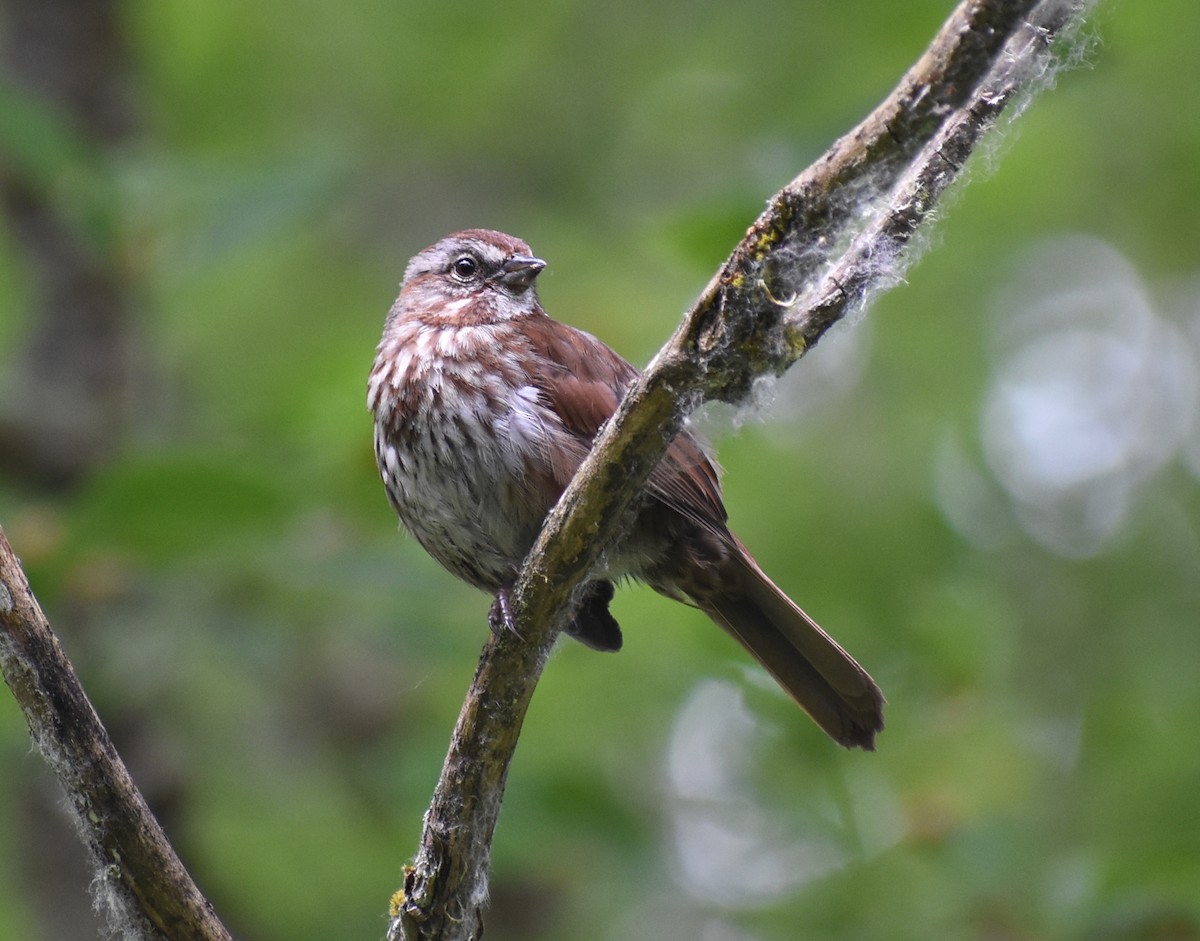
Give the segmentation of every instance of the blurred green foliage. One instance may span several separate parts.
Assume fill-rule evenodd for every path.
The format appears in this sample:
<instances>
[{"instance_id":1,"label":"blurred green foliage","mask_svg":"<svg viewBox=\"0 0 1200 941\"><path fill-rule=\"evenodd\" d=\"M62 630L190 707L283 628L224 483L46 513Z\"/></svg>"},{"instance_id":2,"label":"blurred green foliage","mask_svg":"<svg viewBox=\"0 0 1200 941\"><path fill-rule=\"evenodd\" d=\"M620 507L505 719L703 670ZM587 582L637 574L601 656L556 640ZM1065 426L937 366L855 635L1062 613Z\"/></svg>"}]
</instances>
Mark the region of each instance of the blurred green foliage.
<instances>
[{"instance_id":1,"label":"blurred green foliage","mask_svg":"<svg viewBox=\"0 0 1200 941\"><path fill-rule=\"evenodd\" d=\"M124 5L144 126L132 142L96 155L12 87L0 97L4 142L40 167L84 230L100 205L141 310L148 362L160 390L118 456L67 496L48 495L24 481L0 481L0 518L71 657L140 779L163 797L170 835L236 934L259 941L380 937L484 634L487 600L455 582L398 533L373 467L363 387L379 329L407 257L449 231L472 224L514 231L551 263L539 286L548 309L644 363L768 197L884 96L949 11L950 2L508 3L502 7L406 2L203 4L134 0ZM1183 939L1200 937L1199 753L1191 741L1200 721L1200 426L1194 422L1200 338L1200 83L1195 0L1101 6L1084 56L979 161L903 286L824 344L773 390L767 412L713 417L733 524L770 573L871 669L889 694L888 726L876 755L839 753L698 614L631 587L615 603L628 647L611 658L565 643L547 670L522 737L496 839L491 937L533 939ZM1077 272L1036 266L1065 233L1085 233L1134 272L1159 328L1177 340L1179 440L1135 474L1093 474L1068 493L1087 509L1052 532L1061 504L1039 503L1003 475L1009 456L988 419L1015 347L1048 326L1004 300L1038 276L1069 293ZM0 940L41 939L44 899L20 849L32 840L23 805L37 773L19 712L0 711L0 853ZM11 235L0 235L0 370L25 336L30 283Z\"/></svg>"}]
</instances>

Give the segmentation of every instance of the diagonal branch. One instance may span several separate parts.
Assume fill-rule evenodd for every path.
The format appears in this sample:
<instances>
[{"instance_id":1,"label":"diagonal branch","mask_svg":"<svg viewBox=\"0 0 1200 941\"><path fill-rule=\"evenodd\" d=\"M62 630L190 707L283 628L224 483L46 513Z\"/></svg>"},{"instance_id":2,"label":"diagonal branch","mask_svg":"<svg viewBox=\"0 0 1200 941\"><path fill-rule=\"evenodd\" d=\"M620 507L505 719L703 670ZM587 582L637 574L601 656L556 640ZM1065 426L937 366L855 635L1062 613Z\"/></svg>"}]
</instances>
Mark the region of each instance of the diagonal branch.
<instances>
[{"instance_id":1,"label":"diagonal branch","mask_svg":"<svg viewBox=\"0 0 1200 941\"><path fill-rule=\"evenodd\" d=\"M865 120L773 198L626 397L546 522L511 596L521 637L490 637L455 730L441 778L427 812L420 850L394 902L388 939L476 939L481 935L490 849L508 767L530 699L574 591L616 536L642 485L694 408L706 400L741 401L760 377L781 373L818 341L827 329L875 292L899 281L906 261L900 253L923 225L982 137L1013 102L1031 94L1053 72L1055 39L1081 23L1089 0L964 0L892 94Z\"/></svg>"},{"instance_id":2,"label":"diagonal branch","mask_svg":"<svg viewBox=\"0 0 1200 941\"><path fill-rule=\"evenodd\" d=\"M191 879L134 784L59 645L4 534L0 528L0 667L6 682L26 716L31 737L60 780L79 833L92 858L97 899L106 909L111 927L125 938L141 941L231 941L231 937Z\"/></svg>"}]
</instances>

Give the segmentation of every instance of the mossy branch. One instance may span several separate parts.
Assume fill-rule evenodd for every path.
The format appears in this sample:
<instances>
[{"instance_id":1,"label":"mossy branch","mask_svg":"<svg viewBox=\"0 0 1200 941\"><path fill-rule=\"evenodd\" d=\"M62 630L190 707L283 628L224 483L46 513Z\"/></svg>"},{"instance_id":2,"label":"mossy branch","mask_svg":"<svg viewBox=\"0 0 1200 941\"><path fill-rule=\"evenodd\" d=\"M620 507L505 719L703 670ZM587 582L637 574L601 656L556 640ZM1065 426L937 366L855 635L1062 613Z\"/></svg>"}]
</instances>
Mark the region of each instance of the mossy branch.
<instances>
[{"instance_id":1,"label":"mossy branch","mask_svg":"<svg viewBox=\"0 0 1200 941\"><path fill-rule=\"evenodd\" d=\"M136 787L49 626L4 533L0 527L0 671L27 719L31 738L61 782L79 834L90 855L95 876L93 888L115 934L128 941L233 941L190 877Z\"/></svg>"},{"instance_id":2,"label":"mossy branch","mask_svg":"<svg viewBox=\"0 0 1200 941\"><path fill-rule=\"evenodd\" d=\"M481 936L491 842L508 768L531 696L577 587L616 536L642 484L692 410L706 400L742 401L759 377L781 373L816 343L827 329L875 292L899 281L906 259L902 251L922 226L979 141L1003 113L1053 72L1052 47L1063 31L1082 22L1087 0L968 0L959 5L923 55L881 105L802 174L776 194L628 394L546 522L511 595L519 636L490 637L461 713L440 780L428 810L420 850L393 905L388 941L473 941Z\"/></svg>"}]
</instances>

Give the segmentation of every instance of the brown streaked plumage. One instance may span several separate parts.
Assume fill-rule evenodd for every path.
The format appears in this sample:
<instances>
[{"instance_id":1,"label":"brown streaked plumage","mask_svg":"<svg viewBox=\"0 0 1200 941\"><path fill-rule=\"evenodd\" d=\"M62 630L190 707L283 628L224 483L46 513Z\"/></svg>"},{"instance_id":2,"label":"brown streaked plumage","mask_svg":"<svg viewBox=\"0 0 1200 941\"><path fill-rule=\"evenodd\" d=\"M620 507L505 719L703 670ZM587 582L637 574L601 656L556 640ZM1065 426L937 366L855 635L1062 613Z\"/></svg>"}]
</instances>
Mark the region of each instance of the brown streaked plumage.
<instances>
[{"instance_id":1,"label":"brown streaked plumage","mask_svg":"<svg viewBox=\"0 0 1200 941\"><path fill-rule=\"evenodd\" d=\"M398 299L390 310L369 381L368 405L375 417L375 451L388 498L406 528L436 560L456 576L496 597L490 618L495 630L508 623L507 593L548 512L586 455L596 434L638 372L596 337L551 319L540 306L533 283L544 265L519 238L478 228L450 235L415 256L407 267ZM648 481L632 527L609 554L600 573L585 587L569 633L598 650L618 650L621 630L608 611L615 578L634 577L670 597L697 606L745 647L832 738L844 746L871 749L882 724L882 693L867 672L769 580L727 525L716 469L701 445L685 431L677 437Z\"/></svg>"}]
</instances>

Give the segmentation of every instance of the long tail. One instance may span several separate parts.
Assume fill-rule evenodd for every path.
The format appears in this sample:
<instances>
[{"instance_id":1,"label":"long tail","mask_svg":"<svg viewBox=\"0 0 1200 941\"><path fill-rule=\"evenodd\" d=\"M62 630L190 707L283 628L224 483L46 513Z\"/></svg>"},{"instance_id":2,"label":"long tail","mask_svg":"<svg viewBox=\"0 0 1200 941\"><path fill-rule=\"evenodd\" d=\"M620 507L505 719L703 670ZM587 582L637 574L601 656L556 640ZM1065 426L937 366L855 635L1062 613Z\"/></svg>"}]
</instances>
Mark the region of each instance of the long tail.
<instances>
[{"instance_id":1,"label":"long tail","mask_svg":"<svg viewBox=\"0 0 1200 941\"><path fill-rule=\"evenodd\" d=\"M694 599L701 609L743 645L830 737L843 746L874 750L875 734L883 729L883 693L868 673L765 575L743 546L736 544L741 551L728 561L734 585L729 590Z\"/></svg>"}]
</instances>

